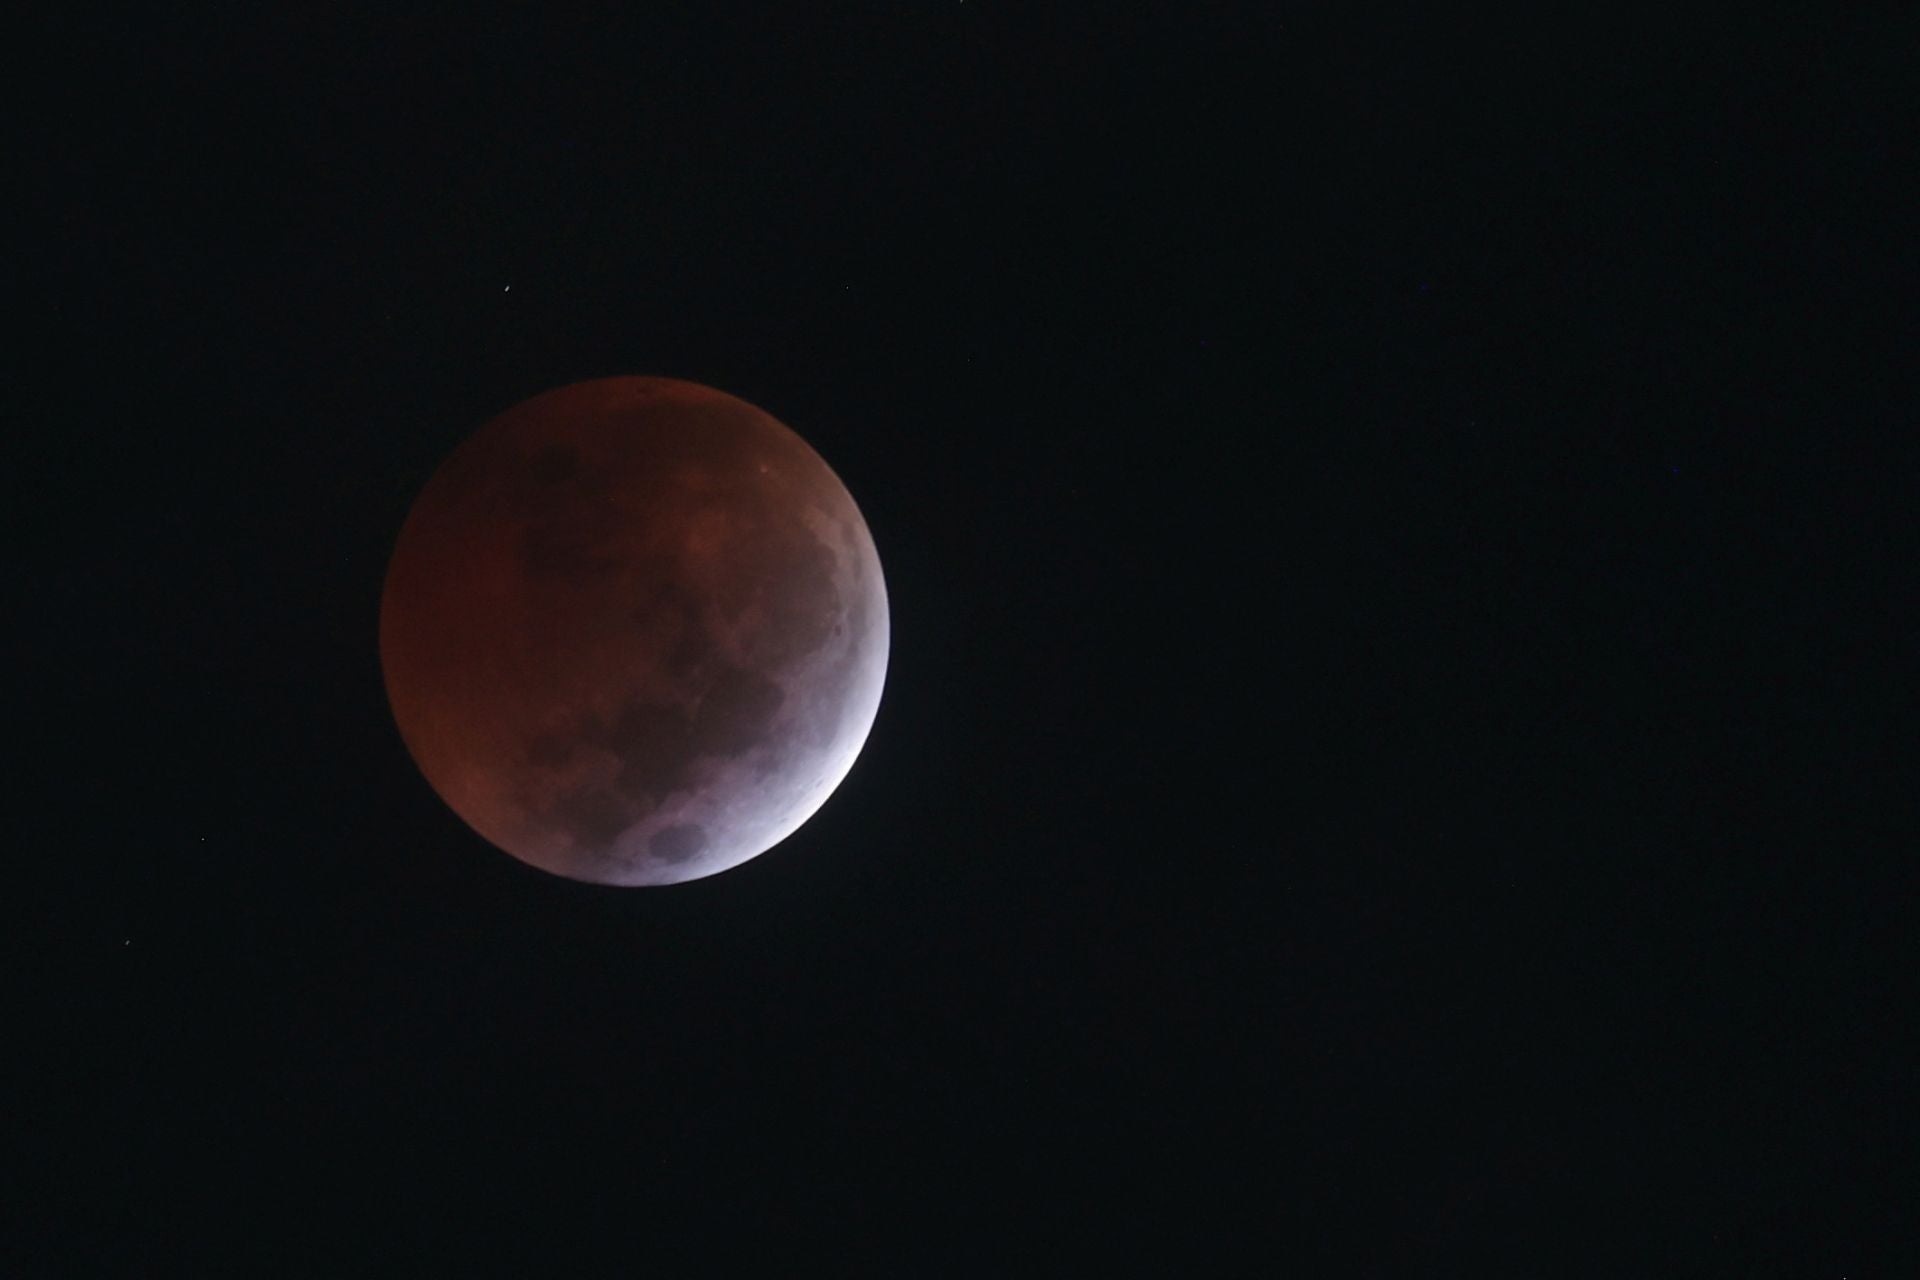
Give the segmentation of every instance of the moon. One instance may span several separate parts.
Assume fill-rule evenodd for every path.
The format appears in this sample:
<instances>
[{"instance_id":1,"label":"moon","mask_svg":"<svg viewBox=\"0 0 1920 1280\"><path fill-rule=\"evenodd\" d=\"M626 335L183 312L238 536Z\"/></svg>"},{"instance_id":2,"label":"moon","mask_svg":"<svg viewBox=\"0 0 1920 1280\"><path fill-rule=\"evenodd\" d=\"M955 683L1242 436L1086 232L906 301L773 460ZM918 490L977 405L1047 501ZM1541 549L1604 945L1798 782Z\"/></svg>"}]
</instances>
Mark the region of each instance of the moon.
<instances>
[{"instance_id":1,"label":"moon","mask_svg":"<svg viewBox=\"0 0 1920 1280\"><path fill-rule=\"evenodd\" d=\"M523 862L569 879L618 886L665 885L715 875L761 854L800 828L849 774L876 717L889 657L889 610L879 557L865 520L840 478L799 435L757 407L709 387L665 377L620 377L581 382L536 396L499 415L456 449L430 478L403 523L383 586L378 639L386 690L402 740L432 788L481 837Z\"/></svg>"}]
</instances>

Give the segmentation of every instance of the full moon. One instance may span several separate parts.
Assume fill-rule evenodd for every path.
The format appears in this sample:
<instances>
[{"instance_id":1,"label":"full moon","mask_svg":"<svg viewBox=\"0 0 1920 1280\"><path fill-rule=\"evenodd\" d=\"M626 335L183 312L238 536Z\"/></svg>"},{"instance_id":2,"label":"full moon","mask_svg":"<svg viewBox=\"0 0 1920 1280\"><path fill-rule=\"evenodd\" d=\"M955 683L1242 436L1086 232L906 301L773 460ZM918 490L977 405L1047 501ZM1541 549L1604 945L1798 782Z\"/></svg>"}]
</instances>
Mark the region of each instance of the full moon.
<instances>
[{"instance_id":1,"label":"full moon","mask_svg":"<svg viewBox=\"0 0 1920 1280\"><path fill-rule=\"evenodd\" d=\"M801 827L848 775L876 717L889 655L889 611L880 562L865 520L839 477L802 438L759 408L706 386L654 376L587 381L538 395L502 413L456 449L430 479L404 521L384 584L378 637L386 689L402 739L433 789L480 836L521 861L563 877L608 885L665 885L710 876L756 857Z\"/></svg>"}]
</instances>

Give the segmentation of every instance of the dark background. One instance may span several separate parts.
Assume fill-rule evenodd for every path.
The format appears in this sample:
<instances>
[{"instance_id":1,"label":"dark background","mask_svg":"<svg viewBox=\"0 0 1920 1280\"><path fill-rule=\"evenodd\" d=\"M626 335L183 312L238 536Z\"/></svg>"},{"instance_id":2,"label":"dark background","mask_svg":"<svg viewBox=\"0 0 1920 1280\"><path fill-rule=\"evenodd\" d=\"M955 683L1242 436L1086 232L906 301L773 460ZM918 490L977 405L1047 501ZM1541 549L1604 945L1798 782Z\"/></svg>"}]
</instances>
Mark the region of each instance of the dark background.
<instances>
[{"instance_id":1,"label":"dark background","mask_svg":"<svg viewBox=\"0 0 1920 1280\"><path fill-rule=\"evenodd\" d=\"M30 651L16 856L57 886L24 932L16 984L46 1021L23 1036L9 1274L438 1273L798 1273L824 1250L830 1274L1897 1275L1914 1264L1913 1019L1913 836L1893 763L1908 715L1915 364L1911 8L1710 22L1548 10L1532 21L1309 4L1068 5L487 5L484 12L303 3L65 22L13 51L33 66L11 165L32 232L16 241L15 605ZM451 447L503 407L567 381L631 372L693 378L761 404L816 445L863 505L889 576L894 654L881 715L853 775L798 835L737 871L670 890L610 891L553 879L491 850L437 802L389 721L374 642L384 562L412 497Z\"/></svg>"}]
</instances>

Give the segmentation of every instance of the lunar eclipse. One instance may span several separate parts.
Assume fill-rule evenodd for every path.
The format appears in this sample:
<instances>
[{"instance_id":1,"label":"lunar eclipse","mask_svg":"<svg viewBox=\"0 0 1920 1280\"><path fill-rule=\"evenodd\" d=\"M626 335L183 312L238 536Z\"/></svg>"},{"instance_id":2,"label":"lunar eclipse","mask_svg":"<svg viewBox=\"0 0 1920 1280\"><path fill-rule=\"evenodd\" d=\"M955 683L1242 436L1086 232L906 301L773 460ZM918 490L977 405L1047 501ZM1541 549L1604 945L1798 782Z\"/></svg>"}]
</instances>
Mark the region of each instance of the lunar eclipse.
<instances>
[{"instance_id":1,"label":"lunar eclipse","mask_svg":"<svg viewBox=\"0 0 1920 1280\"><path fill-rule=\"evenodd\" d=\"M587 381L539 395L500 414L454 451L426 484L402 526L384 584L378 638L387 694L403 741L433 789L478 835L520 860L565 878L611 885L663 885L709 876L748 861L786 838L814 814L848 774L875 720L889 657L889 613L881 566L866 522L841 480L802 438L760 409L706 386L654 376Z\"/></svg>"}]
</instances>

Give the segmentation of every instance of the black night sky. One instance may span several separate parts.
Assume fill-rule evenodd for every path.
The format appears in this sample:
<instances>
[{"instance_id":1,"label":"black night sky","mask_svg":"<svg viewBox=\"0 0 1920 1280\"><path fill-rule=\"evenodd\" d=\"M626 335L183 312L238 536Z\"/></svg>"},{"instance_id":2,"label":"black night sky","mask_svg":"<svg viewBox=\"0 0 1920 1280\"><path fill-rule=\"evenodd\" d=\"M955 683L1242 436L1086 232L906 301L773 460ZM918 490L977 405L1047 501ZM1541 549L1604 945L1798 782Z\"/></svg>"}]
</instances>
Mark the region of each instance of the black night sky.
<instances>
[{"instance_id":1,"label":"black night sky","mask_svg":"<svg viewBox=\"0 0 1920 1280\"><path fill-rule=\"evenodd\" d=\"M11 969L24 997L6 1275L766 1275L1883 1276L1915 1274L1914 983L1910 692L1916 352L1911 13L1891 5L1709 23L1684 13L1498 17L1293 3L360 6L303 1L84 20L15 43L32 62L12 192L33 228L14 242L13 569L31 763L16 776L15 856L54 875ZM384 564L413 496L452 447L501 409L559 384L622 373L686 377L762 405L819 449L865 510L889 579L894 647L881 715L853 774L797 836L735 872L667 890L599 890L525 868L473 836L420 779L388 716L375 639Z\"/></svg>"}]
</instances>

